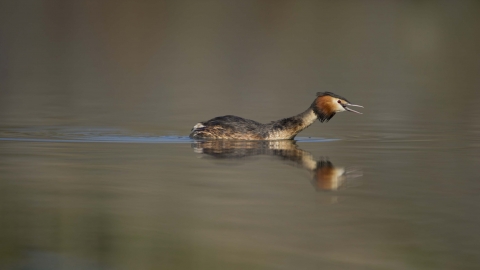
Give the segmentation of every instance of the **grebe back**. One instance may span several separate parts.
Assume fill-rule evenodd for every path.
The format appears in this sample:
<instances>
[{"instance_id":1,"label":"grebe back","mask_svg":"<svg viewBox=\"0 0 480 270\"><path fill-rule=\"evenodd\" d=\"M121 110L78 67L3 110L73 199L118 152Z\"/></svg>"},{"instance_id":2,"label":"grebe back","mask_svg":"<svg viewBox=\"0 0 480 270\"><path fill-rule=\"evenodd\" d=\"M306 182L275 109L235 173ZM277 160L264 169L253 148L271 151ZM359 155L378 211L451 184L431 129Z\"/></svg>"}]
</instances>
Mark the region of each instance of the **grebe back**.
<instances>
[{"instance_id":1,"label":"grebe back","mask_svg":"<svg viewBox=\"0 0 480 270\"><path fill-rule=\"evenodd\" d=\"M237 116L229 115L217 117L204 122L197 123L192 129L190 137L194 139L224 139L247 140L271 140L292 139L300 132L312 124L318 119L321 122L327 122L338 112L348 111L360 114L362 114L346 106L364 107L363 106L351 104L348 100L340 96L330 92L318 92L314 101L307 110L295 116L264 124Z\"/></svg>"}]
</instances>

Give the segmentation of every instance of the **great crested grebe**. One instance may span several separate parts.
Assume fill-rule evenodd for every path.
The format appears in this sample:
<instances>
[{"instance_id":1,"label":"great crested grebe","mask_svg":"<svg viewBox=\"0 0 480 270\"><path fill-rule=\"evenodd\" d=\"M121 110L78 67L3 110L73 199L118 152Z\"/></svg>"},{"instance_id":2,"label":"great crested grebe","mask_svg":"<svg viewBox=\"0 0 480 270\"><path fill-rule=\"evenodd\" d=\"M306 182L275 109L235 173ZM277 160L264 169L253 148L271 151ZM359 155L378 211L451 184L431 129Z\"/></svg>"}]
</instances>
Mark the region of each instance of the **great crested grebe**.
<instances>
[{"instance_id":1,"label":"great crested grebe","mask_svg":"<svg viewBox=\"0 0 480 270\"><path fill-rule=\"evenodd\" d=\"M255 121L231 115L216 117L207 121L198 123L193 127L189 138L198 139L223 139L246 140L273 140L292 139L300 132L315 122L316 118L321 122L328 121L338 112L348 111L360 114L362 114L346 106L364 107L363 106L351 104L348 100L340 96L330 92L318 92L315 100L307 110L295 116L264 124L259 123Z\"/></svg>"}]
</instances>

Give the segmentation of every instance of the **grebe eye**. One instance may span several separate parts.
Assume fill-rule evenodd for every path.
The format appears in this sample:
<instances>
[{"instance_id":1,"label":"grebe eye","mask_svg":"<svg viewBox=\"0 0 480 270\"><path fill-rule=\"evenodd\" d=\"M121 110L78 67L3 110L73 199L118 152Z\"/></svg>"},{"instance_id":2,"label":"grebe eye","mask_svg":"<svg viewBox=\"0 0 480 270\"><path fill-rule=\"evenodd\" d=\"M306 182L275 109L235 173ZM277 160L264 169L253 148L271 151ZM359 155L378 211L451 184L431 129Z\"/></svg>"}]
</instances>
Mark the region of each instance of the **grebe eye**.
<instances>
[{"instance_id":1,"label":"grebe eye","mask_svg":"<svg viewBox=\"0 0 480 270\"><path fill-rule=\"evenodd\" d=\"M338 100L338 103L341 104L342 103L341 100Z\"/></svg>"}]
</instances>

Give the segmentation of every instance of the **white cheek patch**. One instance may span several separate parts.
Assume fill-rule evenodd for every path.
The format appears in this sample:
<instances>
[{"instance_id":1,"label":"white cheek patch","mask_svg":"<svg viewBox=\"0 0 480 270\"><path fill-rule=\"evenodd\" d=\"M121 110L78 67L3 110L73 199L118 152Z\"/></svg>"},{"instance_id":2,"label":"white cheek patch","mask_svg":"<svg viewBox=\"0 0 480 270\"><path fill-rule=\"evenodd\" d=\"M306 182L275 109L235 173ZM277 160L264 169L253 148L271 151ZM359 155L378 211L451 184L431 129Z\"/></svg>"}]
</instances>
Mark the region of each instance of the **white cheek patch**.
<instances>
[{"instance_id":1,"label":"white cheek patch","mask_svg":"<svg viewBox=\"0 0 480 270\"><path fill-rule=\"evenodd\" d=\"M336 102L337 107L336 105L336 112L342 112L347 110L342 106L342 104L338 102L338 99Z\"/></svg>"}]
</instances>

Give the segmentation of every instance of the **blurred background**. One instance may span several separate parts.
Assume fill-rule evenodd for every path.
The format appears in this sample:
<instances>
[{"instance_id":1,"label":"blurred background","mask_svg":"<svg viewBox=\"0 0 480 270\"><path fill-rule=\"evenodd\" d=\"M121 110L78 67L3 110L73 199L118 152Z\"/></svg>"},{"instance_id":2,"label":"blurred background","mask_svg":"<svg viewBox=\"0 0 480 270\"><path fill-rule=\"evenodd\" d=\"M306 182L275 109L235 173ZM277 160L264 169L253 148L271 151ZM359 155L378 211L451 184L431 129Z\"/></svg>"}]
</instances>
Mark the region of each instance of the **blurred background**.
<instances>
[{"instance_id":1,"label":"blurred background","mask_svg":"<svg viewBox=\"0 0 480 270\"><path fill-rule=\"evenodd\" d=\"M44 138L67 137L69 131L116 129L120 134L187 135L195 123L228 113L264 122L299 114L311 104L317 91L331 91L365 107L363 115L339 114L326 124L316 123L299 135L340 139L336 142L299 144L300 148L312 154L316 160L328 156L336 166L363 168L362 185L339 192L314 192L308 171L284 164L273 157L228 161L204 159L187 144L139 144L59 143L0 141L0 268L5 269L307 269L348 269L475 269L480 262L480 239L477 235L480 147L480 1L219 1L136 1L0 0L0 136L6 138L31 135Z\"/></svg>"},{"instance_id":2,"label":"blurred background","mask_svg":"<svg viewBox=\"0 0 480 270\"><path fill-rule=\"evenodd\" d=\"M0 116L2 125L101 125L142 128L163 134L167 131L185 135L195 122L226 114L235 114L265 122L292 115L304 110L312 101L317 91L331 91L344 96L352 102L365 105L369 111L360 121L413 120L420 114L430 120L442 122L474 117L478 113L480 60L480 4L476 1L361 1L217 1L22 1L1 1L0 52L1 69Z\"/></svg>"}]
</instances>

